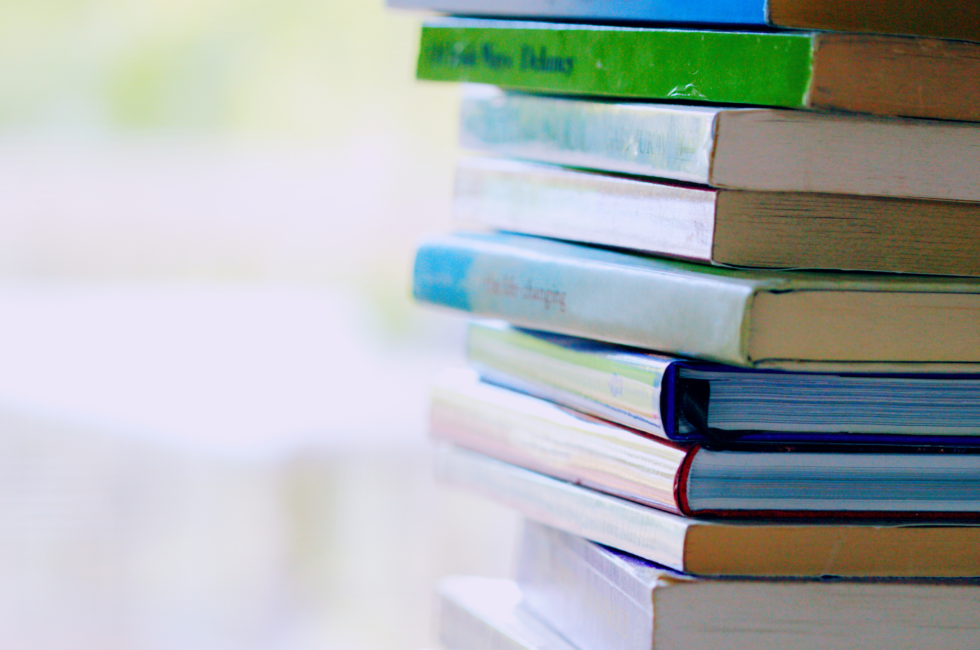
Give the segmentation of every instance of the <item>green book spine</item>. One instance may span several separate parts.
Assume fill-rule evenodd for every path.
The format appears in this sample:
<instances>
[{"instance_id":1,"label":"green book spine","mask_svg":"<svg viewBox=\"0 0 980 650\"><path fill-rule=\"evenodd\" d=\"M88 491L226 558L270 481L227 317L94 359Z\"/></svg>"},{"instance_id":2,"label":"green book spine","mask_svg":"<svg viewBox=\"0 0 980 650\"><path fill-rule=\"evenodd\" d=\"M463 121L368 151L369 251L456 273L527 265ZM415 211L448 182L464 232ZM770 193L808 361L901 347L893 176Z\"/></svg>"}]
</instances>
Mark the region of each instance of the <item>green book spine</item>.
<instances>
[{"instance_id":1,"label":"green book spine","mask_svg":"<svg viewBox=\"0 0 980 650\"><path fill-rule=\"evenodd\" d=\"M441 19L423 25L417 75L424 80L481 82L514 89L571 94L688 100L804 108L812 71L813 34L806 33L759 33L610 27L466 19Z\"/></svg>"}]
</instances>

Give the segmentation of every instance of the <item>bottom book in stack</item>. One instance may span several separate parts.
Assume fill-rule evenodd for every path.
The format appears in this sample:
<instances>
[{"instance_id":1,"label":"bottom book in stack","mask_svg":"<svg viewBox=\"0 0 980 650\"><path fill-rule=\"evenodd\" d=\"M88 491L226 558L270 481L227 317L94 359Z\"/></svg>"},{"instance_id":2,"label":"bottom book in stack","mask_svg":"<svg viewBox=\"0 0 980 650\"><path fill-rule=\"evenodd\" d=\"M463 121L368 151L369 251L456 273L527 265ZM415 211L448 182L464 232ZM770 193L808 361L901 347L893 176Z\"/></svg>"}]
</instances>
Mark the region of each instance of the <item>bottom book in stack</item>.
<instances>
[{"instance_id":1,"label":"bottom book in stack","mask_svg":"<svg viewBox=\"0 0 980 650\"><path fill-rule=\"evenodd\" d=\"M440 639L449 650L567 650L760 649L975 648L980 637L980 584L972 580L850 579L767 579L701 578L682 574L540 524L527 522L521 543L515 581L465 577L446 578L440 585Z\"/></svg>"}]
</instances>

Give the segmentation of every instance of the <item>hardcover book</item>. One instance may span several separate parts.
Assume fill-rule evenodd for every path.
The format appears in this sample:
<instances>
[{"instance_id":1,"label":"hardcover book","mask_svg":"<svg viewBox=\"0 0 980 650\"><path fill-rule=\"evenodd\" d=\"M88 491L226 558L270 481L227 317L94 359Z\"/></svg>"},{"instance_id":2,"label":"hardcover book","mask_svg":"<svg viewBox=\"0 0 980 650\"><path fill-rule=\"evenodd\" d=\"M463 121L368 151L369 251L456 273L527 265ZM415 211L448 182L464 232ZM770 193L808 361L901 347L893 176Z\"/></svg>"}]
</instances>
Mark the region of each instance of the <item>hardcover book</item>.
<instances>
[{"instance_id":1,"label":"hardcover book","mask_svg":"<svg viewBox=\"0 0 980 650\"><path fill-rule=\"evenodd\" d=\"M447 18L424 23L416 76L435 81L472 81L512 89L545 93L674 100L847 111L882 115L980 121L980 44L959 41L813 32L730 32L681 29L659 29Z\"/></svg>"},{"instance_id":2,"label":"hardcover book","mask_svg":"<svg viewBox=\"0 0 980 650\"><path fill-rule=\"evenodd\" d=\"M499 323L473 323L467 337L467 359L484 380L650 434L680 442L735 443L852 443L875 444L980 445L980 375L866 374L809 373L755 370L689 360L579 338L508 327Z\"/></svg>"},{"instance_id":3,"label":"hardcover book","mask_svg":"<svg viewBox=\"0 0 980 650\"><path fill-rule=\"evenodd\" d=\"M775 577L812 577L831 576L854 577L953 578L980 577L980 526L961 524L902 524L892 521L877 523L840 519L826 521L753 519L747 520L689 518L648 507L553 478L453 446L443 446L436 451L436 472L442 482L489 498L538 522L635 555L674 570L695 575Z\"/></svg>"},{"instance_id":4,"label":"hardcover book","mask_svg":"<svg viewBox=\"0 0 980 650\"><path fill-rule=\"evenodd\" d=\"M434 388L431 409L431 435L437 438L543 474L651 506L690 516L757 517L761 516L899 518L976 517L980 510L980 454L905 447L878 449L823 446L739 449L677 444L480 381L472 371L458 370L444 373Z\"/></svg>"},{"instance_id":5,"label":"hardcover book","mask_svg":"<svg viewBox=\"0 0 980 650\"><path fill-rule=\"evenodd\" d=\"M723 648L730 649L787 648L809 650L900 648L910 650L925 648L972 648L980 631L975 612L980 608L980 589L975 581L762 580L700 579L682 575L637 558L528 521L518 551L517 580L522 606L581 650L657 650L663 648Z\"/></svg>"},{"instance_id":6,"label":"hardcover book","mask_svg":"<svg viewBox=\"0 0 980 650\"><path fill-rule=\"evenodd\" d=\"M519 326L583 337L734 365L794 369L836 369L915 368L915 372L976 370L980 357L980 280L935 277L734 270L641 256L525 236L501 234L459 234L432 239L419 246L414 266L414 295L419 301L475 315L505 320Z\"/></svg>"},{"instance_id":7,"label":"hardcover book","mask_svg":"<svg viewBox=\"0 0 980 650\"><path fill-rule=\"evenodd\" d=\"M980 8L974 3L951 0L904 0L898 4L851 0L690 0L686 1L634 0L627 2L620 0L388 0L389 7L425 9L455 14L597 21L621 21L705 24L710 25L750 25L835 31L914 35L953 39L980 40Z\"/></svg>"},{"instance_id":8,"label":"hardcover book","mask_svg":"<svg viewBox=\"0 0 980 650\"><path fill-rule=\"evenodd\" d=\"M454 216L462 224L621 248L722 265L765 268L792 268L980 276L980 239L972 235L980 229L980 203L902 199L806 192L767 192L717 189L572 170L554 166L479 157L460 158L455 179Z\"/></svg>"}]
</instances>

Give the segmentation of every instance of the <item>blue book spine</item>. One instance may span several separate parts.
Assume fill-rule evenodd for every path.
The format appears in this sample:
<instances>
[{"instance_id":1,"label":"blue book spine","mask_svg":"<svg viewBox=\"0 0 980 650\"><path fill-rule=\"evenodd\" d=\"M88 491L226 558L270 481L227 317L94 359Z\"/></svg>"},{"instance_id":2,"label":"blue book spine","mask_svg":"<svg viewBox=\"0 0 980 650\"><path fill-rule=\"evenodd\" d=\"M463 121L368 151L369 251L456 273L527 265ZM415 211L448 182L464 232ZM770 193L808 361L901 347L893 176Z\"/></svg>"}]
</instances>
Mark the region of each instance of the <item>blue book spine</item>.
<instances>
[{"instance_id":1,"label":"blue book spine","mask_svg":"<svg viewBox=\"0 0 980 650\"><path fill-rule=\"evenodd\" d=\"M742 333L746 308L754 289L753 282L725 279L714 268L637 256L520 235L490 234L460 234L427 241L418 249L414 271L414 295L417 300L481 316L498 318L520 326L728 363L746 365Z\"/></svg>"},{"instance_id":2,"label":"blue book spine","mask_svg":"<svg viewBox=\"0 0 980 650\"><path fill-rule=\"evenodd\" d=\"M706 24L749 25L761 26L768 24L765 0L690 0L686 1L666 0L500 0L492 2L485 0L388 0L391 7L435 10L447 13L492 16L533 17L609 21L664 22Z\"/></svg>"}]
</instances>

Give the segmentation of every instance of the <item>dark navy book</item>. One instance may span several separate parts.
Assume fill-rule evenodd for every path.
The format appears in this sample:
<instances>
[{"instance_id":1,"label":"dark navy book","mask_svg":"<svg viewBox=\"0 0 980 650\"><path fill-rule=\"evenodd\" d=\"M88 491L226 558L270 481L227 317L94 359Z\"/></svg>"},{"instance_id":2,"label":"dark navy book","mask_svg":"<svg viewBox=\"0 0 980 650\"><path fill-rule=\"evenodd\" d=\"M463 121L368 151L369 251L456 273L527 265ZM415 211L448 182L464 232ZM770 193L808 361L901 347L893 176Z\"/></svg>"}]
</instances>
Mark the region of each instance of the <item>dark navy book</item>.
<instances>
[{"instance_id":1,"label":"dark navy book","mask_svg":"<svg viewBox=\"0 0 980 650\"><path fill-rule=\"evenodd\" d=\"M468 338L468 358L483 380L673 441L723 445L768 443L773 444L844 443L849 444L974 446L980 444L980 374L869 374L794 372L751 369L691 360L576 337L526 330L495 323L473 323Z\"/></svg>"}]
</instances>

